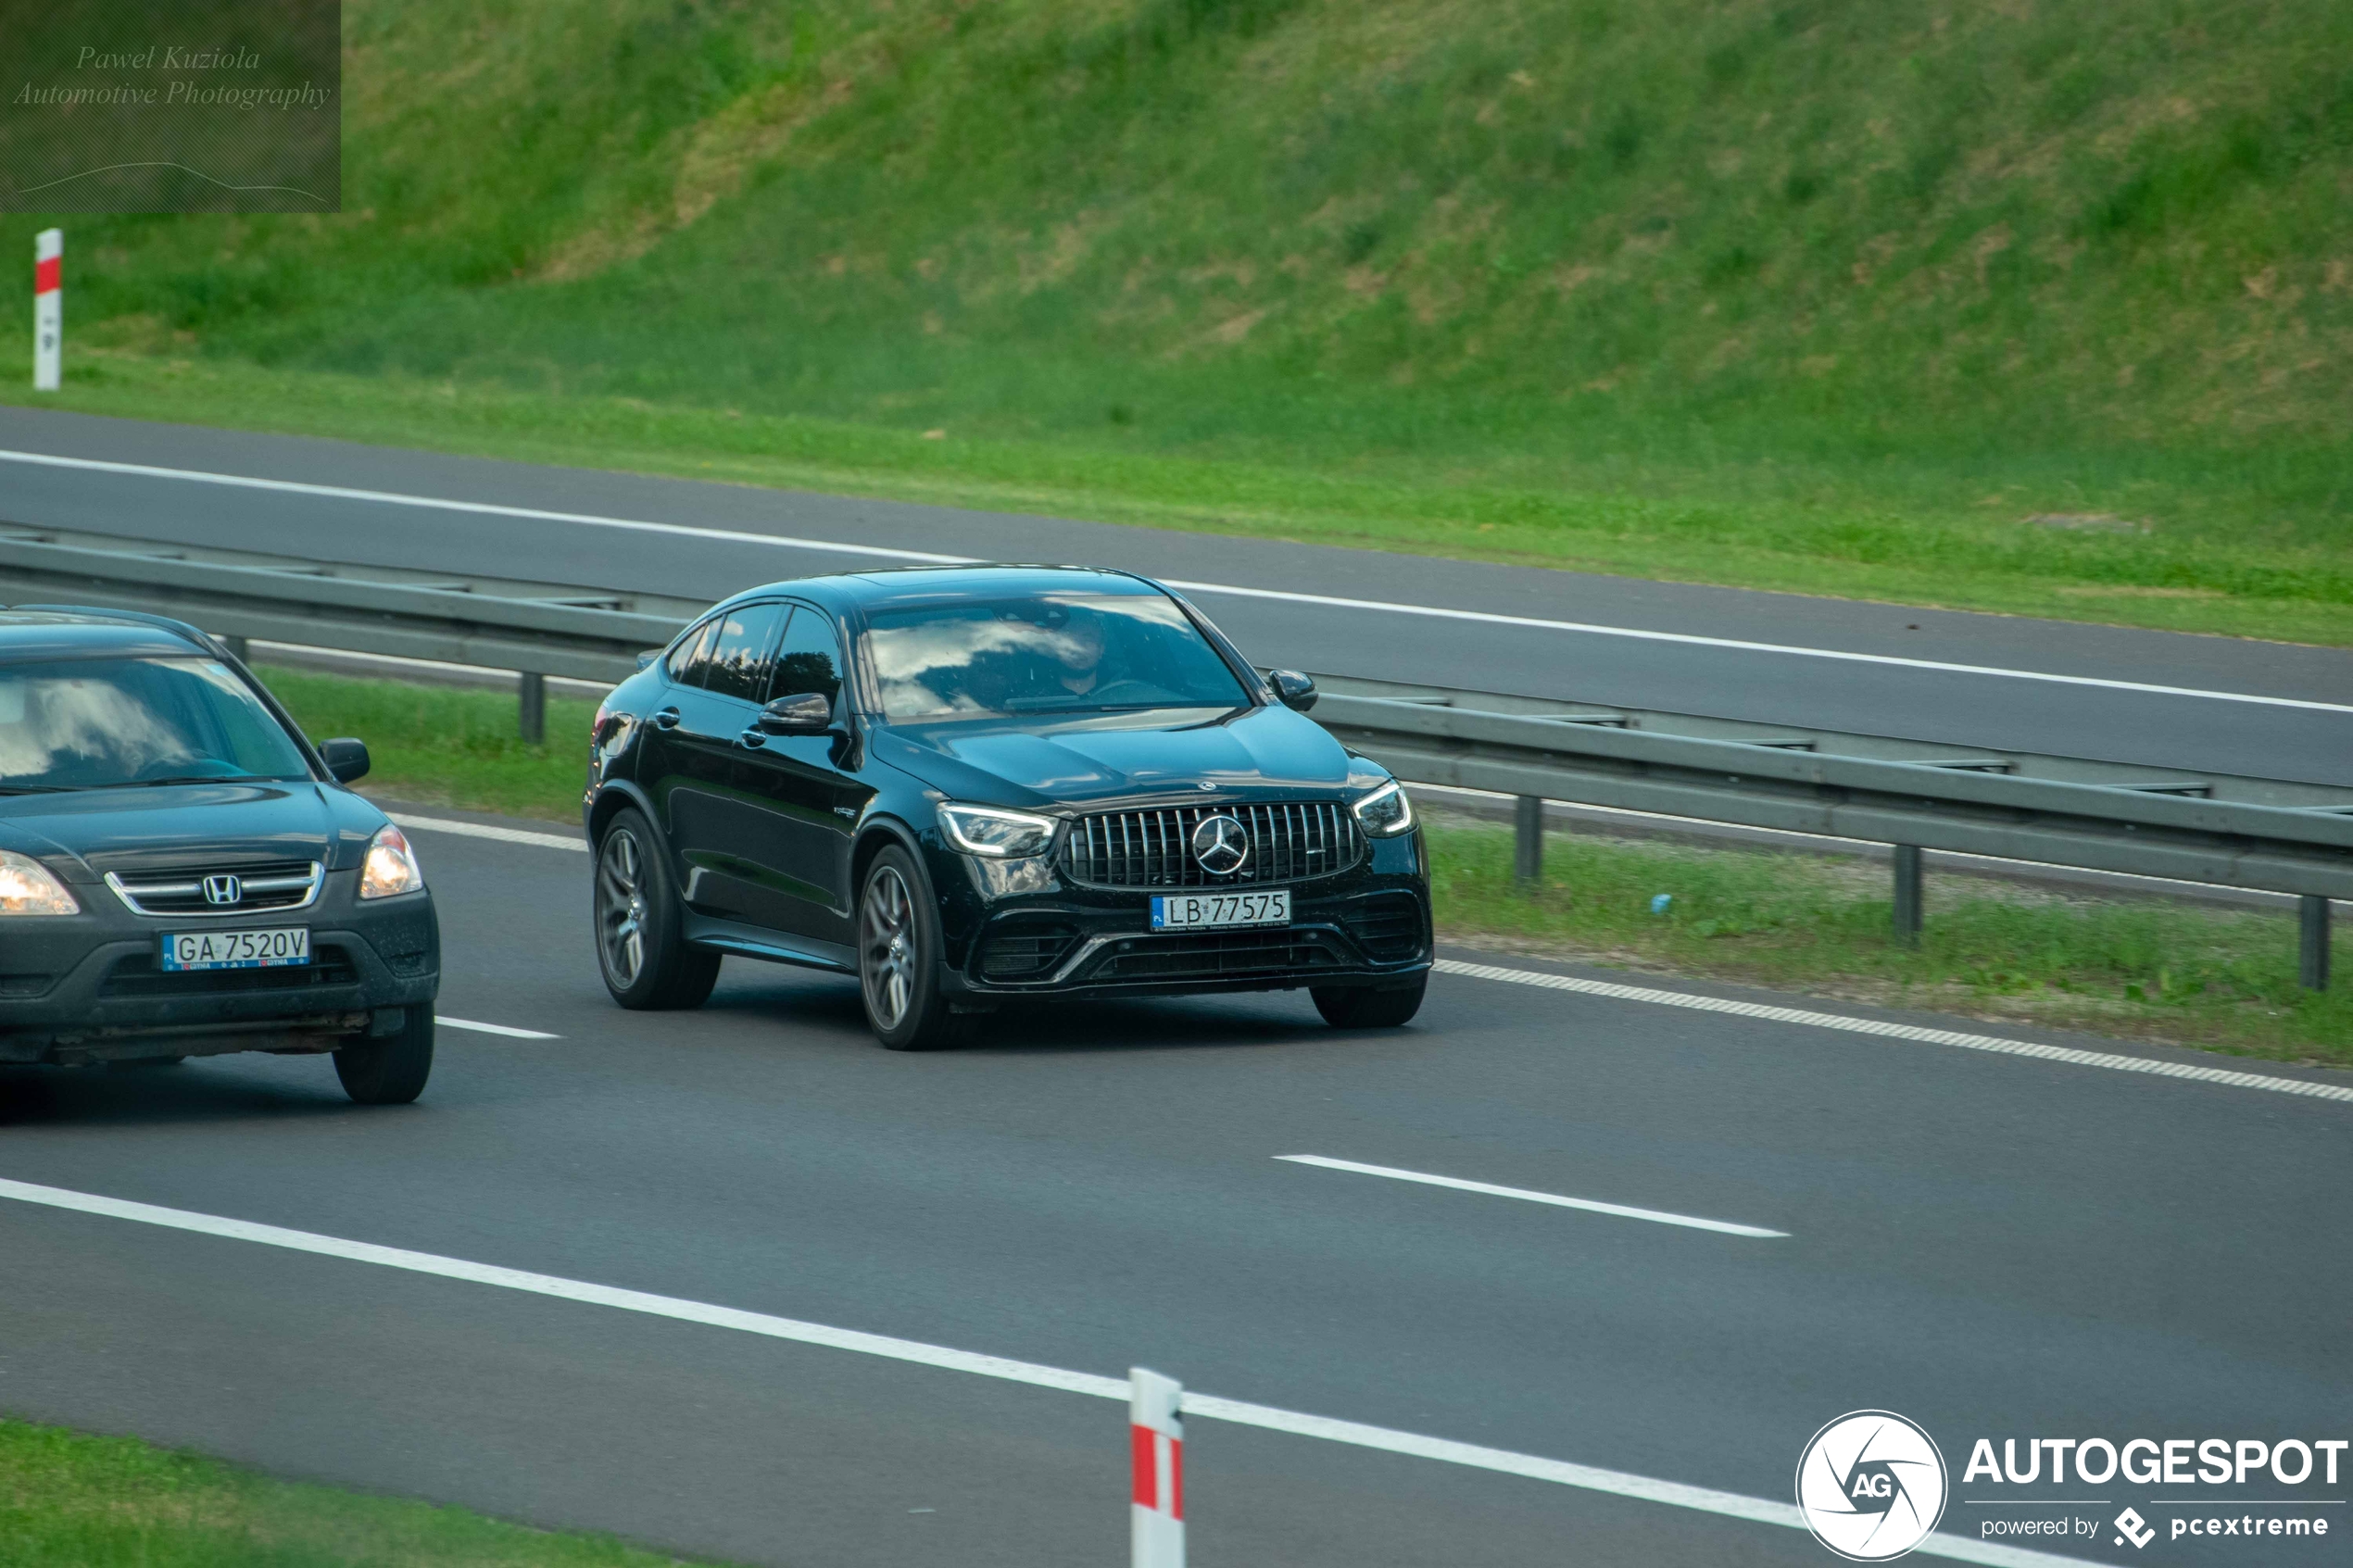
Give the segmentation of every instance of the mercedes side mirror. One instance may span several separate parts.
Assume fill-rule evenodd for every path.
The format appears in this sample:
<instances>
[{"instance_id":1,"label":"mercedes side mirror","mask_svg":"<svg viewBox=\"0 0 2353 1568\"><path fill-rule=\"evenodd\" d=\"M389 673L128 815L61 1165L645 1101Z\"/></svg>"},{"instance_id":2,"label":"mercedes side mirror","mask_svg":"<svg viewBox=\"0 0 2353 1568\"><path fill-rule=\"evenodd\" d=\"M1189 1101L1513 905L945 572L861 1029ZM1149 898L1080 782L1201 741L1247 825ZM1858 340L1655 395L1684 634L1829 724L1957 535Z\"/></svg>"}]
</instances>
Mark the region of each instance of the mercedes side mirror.
<instances>
[{"instance_id":1,"label":"mercedes side mirror","mask_svg":"<svg viewBox=\"0 0 2353 1568\"><path fill-rule=\"evenodd\" d=\"M802 694L777 698L765 705L759 715L757 726L761 732L772 734L799 734L824 733L831 725L833 702L823 694Z\"/></svg>"},{"instance_id":2,"label":"mercedes side mirror","mask_svg":"<svg viewBox=\"0 0 2353 1568\"><path fill-rule=\"evenodd\" d=\"M663 650L660 648L641 650L635 657L635 670L641 672L648 668L661 657Z\"/></svg>"},{"instance_id":3,"label":"mercedes side mirror","mask_svg":"<svg viewBox=\"0 0 2353 1568\"><path fill-rule=\"evenodd\" d=\"M340 783L348 784L365 776L371 771L371 759L366 745L357 738L342 737L324 740L319 744L318 750L332 777Z\"/></svg>"},{"instance_id":4,"label":"mercedes side mirror","mask_svg":"<svg viewBox=\"0 0 2353 1568\"><path fill-rule=\"evenodd\" d=\"M1286 707L1303 713L1313 709L1317 700L1317 689L1311 676L1298 671L1277 669L1268 671L1268 680L1278 700Z\"/></svg>"}]
</instances>

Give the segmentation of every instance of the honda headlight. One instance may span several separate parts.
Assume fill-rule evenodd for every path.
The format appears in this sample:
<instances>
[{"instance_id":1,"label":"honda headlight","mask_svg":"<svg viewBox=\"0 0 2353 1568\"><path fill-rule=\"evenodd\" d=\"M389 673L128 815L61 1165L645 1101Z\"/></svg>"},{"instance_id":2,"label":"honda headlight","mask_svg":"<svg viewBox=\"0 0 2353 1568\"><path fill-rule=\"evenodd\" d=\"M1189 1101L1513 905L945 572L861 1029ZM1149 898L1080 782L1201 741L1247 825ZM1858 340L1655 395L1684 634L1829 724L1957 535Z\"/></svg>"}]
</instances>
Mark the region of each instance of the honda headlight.
<instances>
[{"instance_id":1,"label":"honda headlight","mask_svg":"<svg viewBox=\"0 0 2353 1568\"><path fill-rule=\"evenodd\" d=\"M40 860L15 851L0 850L0 916L65 916L80 913L80 906L71 893Z\"/></svg>"},{"instance_id":2,"label":"honda headlight","mask_svg":"<svg viewBox=\"0 0 2353 1568\"><path fill-rule=\"evenodd\" d=\"M380 898L422 890L424 884L421 868L410 846L396 826L387 824L373 836L363 865L359 894L362 899Z\"/></svg>"},{"instance_id":3,"label":"honda headlight","mask_svg":"<svg viewBox=\"0 0 2353 1568\"><path fill-rule=\"evenodd\" d=\"M936 809L943 834L955 847L970 854L993 859L1012 859L1040 855L1051 846L1057 823L1051 819L998 808L941 802Z\"/></svg>"},{"instance_id":4,"label":"honda headlight","mask_svg":"<svg viewBox=\"0 0 2353 1568\"><path fill-rule=\"evenodd\" d=\"M1353 810L1367 836L1378 837L1395 836L1413 829L1415 820L1410 802L1400 783L1393 780L1353 803Z\"/></svg>"}]
</instances>

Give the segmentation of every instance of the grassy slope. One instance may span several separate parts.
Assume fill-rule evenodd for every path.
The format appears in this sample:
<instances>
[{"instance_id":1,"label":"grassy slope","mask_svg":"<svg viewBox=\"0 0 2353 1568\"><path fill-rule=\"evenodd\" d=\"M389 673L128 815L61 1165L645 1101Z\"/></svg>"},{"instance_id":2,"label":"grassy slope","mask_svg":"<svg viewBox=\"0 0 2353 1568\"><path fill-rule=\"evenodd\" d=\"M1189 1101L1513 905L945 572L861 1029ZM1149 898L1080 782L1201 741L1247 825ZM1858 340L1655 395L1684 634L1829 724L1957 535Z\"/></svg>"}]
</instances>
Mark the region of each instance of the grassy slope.
<instances>
[{"instance_id":1,"label":"grassy slope","mask_svg":"<svg viewBox=\"0 0 2353 1568\"><path fill-rule=\"evenodd\" d=\"M672 1568L682 1560L630 1548L608 1537L543 1531L491 1520L465 1511L279 1481L195 1455L166 1451L132 1438L90 1436L0 1419L0 1556L14 1568Z\"/></svg>"},{"instance_id":2,"label":"grassy slope","mask_svg":"<svg viewBox=\"0 0 2353 1568\"><path fill-rule=\"evenodd\" d=\"M1431 826L1436 909L1443 935L1565 956L2007 1020L2046 1023L2353 1066L2353 985L2316 996L2296 987L2294 921L2282 915L2057 897L1957 878L1935 883L1925 938L1918 951L1893 946L1884 872L1795 855L1680 848L1554 834L1543 887L1532 896L1513 887L1509 831L1444 819ZM267 681L312 735L356 734L368 741L378 769L362 786L387 797L576 822L584 758L563 736L585 734L590 705L549 703L549 746L515 742L513 699L494 692L422 687L271 668ZM1648 902L1659 891L1673 896L1667 918L1652 916Z\"/></svg>"},{"instance_id":3,"label":"grassy slope","mask_svg":"<svg viewBox=\"0 0 2353 1568\"><path fill-rule=\"evenodd\" d=\"M985 499L1671 575L2353 643L2343 411L2353 387L2353 11L2279 0L2166 0L2105 10L2036 0L1993 7L1580 0L1041 0L759 6L626 0L593 6L357 0L347 8L349 133L345 217L74 220L74 317L82 406L693 470L708 459L745 477ZM2148 534L2054 532L2024 516L2103 511L2151 521ZM436 411L429 384L494 416Z\"/></svg>"}]
</instances>

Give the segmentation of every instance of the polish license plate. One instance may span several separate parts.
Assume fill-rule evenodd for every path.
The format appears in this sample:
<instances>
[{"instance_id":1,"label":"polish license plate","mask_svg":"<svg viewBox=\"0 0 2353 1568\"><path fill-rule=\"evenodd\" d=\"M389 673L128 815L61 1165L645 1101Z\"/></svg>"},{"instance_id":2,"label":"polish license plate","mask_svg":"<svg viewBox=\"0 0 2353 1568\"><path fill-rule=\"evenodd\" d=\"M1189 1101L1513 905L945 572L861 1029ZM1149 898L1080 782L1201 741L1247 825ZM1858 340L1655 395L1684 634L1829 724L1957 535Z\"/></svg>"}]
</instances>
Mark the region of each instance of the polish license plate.
<instances>
[{"instance_id":1,"label":"polish license plate","mask_svg":"<svg viewBox=\"0 0 2353 1568\"><path fill-rule=\"evenodd\" d=\"M1291 920L1290 894L1287 888L1247 892L1219 892L1155 896L1151 900L1151 927L1155 931L1191 930L1290 924Z\"/></svg>"},{"instance_id":2,"label":"polish license plate","mask_svg":"<svg viewBox=\"0 0 2353 1568\"><path fill-rule=\"evenodd\" d=\"M164 934L161 938L161 968L168 972L180 972L306 965L311 961L308 929L296 928L223 930L196 933Z\"/></svg>"}]
</instances>

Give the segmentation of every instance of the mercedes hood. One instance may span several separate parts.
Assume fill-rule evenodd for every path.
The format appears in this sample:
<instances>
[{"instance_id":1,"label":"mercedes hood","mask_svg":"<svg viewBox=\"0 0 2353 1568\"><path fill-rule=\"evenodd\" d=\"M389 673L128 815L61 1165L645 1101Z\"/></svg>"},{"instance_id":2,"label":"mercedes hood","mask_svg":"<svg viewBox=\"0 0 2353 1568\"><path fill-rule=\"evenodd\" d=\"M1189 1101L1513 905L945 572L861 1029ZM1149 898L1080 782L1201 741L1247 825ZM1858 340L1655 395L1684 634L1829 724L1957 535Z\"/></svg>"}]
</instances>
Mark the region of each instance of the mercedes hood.
<instances>
[{"instance_id":1,"label":"mercedes hood","mask_svg":"<svg viewBox=\"0 0 2353 1568\"><path fill-rule=\"evenodd\" d=\"M1347 788L1360 789L1386 775L1348 751L1318 724L1288 708L1260 707L1231 710L1186 709L1045 719L980 719L878 727L873 742L879 757L955 797L1011 806L1101 805L1214 795L1222 800L1339 796Z\"/></svg>"}]
</instances>

